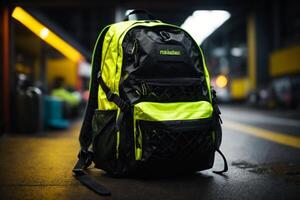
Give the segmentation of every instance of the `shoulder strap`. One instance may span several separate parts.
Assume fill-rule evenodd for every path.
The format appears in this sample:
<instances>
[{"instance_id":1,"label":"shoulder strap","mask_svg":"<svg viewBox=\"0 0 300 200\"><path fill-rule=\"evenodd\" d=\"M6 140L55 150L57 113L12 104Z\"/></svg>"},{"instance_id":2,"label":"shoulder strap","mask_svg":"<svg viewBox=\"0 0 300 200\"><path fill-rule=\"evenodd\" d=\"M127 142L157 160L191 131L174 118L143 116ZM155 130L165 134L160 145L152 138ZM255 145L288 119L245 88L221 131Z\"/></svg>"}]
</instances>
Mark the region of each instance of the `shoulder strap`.
<instances>
[{"instance_id":1,"label":"shoulder strap","mask_svg":"<svg viewBox=\"0 0 300 200\"><path fill-rule=\"evenodd\" d=\"M90 152L85 152L82 149L78 155L78 160L73 170L74 177L81 183L93 191L103 196L107 196L111 195L111 193L107 188L91 177L85 170L92 162L92 153Z\"/></svg>"},{"instance_id":2,"label":"shoulder strap","mask_svg":"<svg viewBox=\"0 0 300 200\"><path fill-rule=\"evenodd\" d=\"M102 44L105 36L110 26L106 26L101 32L98 37L96 43L94 47L92 59L92 68L90 84L90 91L88 103L85 111L85 115L81 129L79 139L82 151L88 151L92 140L92 118L95 110L98 106L98 86L100 85L106 96L108 101L113 102L119 107L121 111L127 110L128 106L124 100L120 98L118 94L112 92L106 84L102 78L101 74L102 52Z\"/></svg>"},{"instance_id":3,"label":"shoulder strap","mask_svg":"<svg viewBox=\"0 0 300 200\"><path fill-rule=\"evenodd\" d=\"M90 82L89 99L85 110L85 114L83 122L80 133L79 139L81 147L84 151L88 151L88 149L90 146L92 139L92 119L94 112L94 111L98 106L98 86L97 79L98 73L100 70L102 55L102 45L105 35L108 30L110 26L106 26L101 32L98 37L95 44L92 57L92 64L91 62L92 68Z\"/></svg>"},{"instance_id":4,"label":"shoulder strap","mask_svg":"<svg viewBox=\"0 0 300 200\"><path fill-rule=\"evenodd\" d=\"M92 161L92 153L88 150L91 144L92 140L92 118L94 113L94 109L98 107L98 103L97 99L98 93L97 74L100 69L102 54L102 42L110 26L106 26L101 32L98 37L94 49L92 59L92 68L90 80L90 90L89 99L85 110L85 114L83 122L81 129L79 138L81 149L78 155L78 160L76 164L73 169L73 173L76 179L80 181L84 185L95 192L101 195L111 195L111 192L91 177L85 170L85 169L91 165Z\"/></svg>"}]
</instances>

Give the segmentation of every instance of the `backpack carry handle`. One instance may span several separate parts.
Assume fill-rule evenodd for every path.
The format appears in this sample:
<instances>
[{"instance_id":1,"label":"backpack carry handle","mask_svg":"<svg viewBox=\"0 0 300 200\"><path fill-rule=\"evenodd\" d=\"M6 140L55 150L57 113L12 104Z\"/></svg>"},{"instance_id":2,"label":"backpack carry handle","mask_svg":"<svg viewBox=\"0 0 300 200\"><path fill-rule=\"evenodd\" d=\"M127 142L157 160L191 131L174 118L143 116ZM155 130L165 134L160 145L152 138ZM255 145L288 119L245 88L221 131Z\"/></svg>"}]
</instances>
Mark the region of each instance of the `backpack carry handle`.
<instances>
[{"instance_id":1,"label":"backpack carry handle","mask_svg":"<svg viewBox=\"0 0 300 200\"><path fill-rule=\"evenodd\" d=\"M132 10L128 15L126 15L123 21L140 20L156 20L154 16L152 14L145 10L137 9Z\"/></svg>"}]
</instances>

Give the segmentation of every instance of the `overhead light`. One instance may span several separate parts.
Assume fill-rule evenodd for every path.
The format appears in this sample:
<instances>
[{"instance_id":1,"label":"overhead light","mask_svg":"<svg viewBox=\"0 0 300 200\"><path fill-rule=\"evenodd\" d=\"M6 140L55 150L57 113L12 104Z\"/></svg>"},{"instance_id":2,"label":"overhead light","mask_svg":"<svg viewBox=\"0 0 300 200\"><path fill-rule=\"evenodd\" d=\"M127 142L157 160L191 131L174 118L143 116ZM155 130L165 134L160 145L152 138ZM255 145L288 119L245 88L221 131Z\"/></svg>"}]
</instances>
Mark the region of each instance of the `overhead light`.
<instances>
[{"instance_id":1,"label":"overhead light","mask_svg":"<svg viewBox=\"0 0 300 200\"><path fill-rule=\"evenodd\" d=\"M212 50L212 54L217 57L222 57L226 55L226 51L224 47L217 47Z\"/></svg>"},{"instance_id":2,"label":"overhead light","mask_svg":"<svg viewBox=\"0 0 300 200\"><path fill-rule=\"evenodd\" d=\"M194 11L192 15L188 17L185 21L181 26L184 29L189 33L191 34L191 35L199 45L210 35L219 27L226 21L230 18L230 13L226 11L222 10L196 10L198 11Z\"/></svg>"},{"instance_id":3,"label":"overhead light","mask_svg":"<svg viewBox=\"0 0 300 200\"><path fill-rule=\"evenodd\" d=\"M23 9L21 7L17 7L13 10L12 17L15 19L20 22L29 29L35 34L64 55L69 59L75 62L79 62L80 61L84 58L79 51L78 51L73 47L45 26Z\"/></svg>"},{"instance_id":4,"label":"overhead light","mask_svg":"<svg viewBox=\"0 0 300 200\"><path fill-rule=\"evenodd\" d=\"M45 28L43 28L40 32L40 36L43 40L44 39L49 35L49 29Z\"/></svg>"},{"instance_id":5,"label":"overhead light","mask_svg":"<svg viewBox=\"0 0 300 200\"><path fill-rule=\"evenodd\" d=\"M232 56L238 57L242 57L241 56L245 55L246 48L244 47L235 47L231 48L230 52Z\"/></svg>"},{"instance_id":6,"label":"overhead light","mask_svg":"<svg viewBox=\"0 0 300 200\"><path fill-rule=\"evenodd\" d=\"M81 77L90 78L91 72L91 68L92 70L91 64L85 61L81 62L80 61L79 66L78 73Z\"/></svg>"},{"instance_id":7,"label":"overhead light","mask_svg":"<svg viewBox=\"0 0 300 200\"><path fill-rule=\"evenodd\" d=\"M217 87L222 88L223 88L227 86L228 81L226 77L226 76L223 75L219 75L216 79L216 83Z\"/></svg>"},{"instance_id":8,"label":"overhead light","mask_svg":"<svg viewBox=\"0 0 300 200\"><path fill-rule=\"evenodd\" d=\"M133 10L134 12L134 9L129 9L125 11L125 16L129 15Z\"/></svg>"}]
</instances>

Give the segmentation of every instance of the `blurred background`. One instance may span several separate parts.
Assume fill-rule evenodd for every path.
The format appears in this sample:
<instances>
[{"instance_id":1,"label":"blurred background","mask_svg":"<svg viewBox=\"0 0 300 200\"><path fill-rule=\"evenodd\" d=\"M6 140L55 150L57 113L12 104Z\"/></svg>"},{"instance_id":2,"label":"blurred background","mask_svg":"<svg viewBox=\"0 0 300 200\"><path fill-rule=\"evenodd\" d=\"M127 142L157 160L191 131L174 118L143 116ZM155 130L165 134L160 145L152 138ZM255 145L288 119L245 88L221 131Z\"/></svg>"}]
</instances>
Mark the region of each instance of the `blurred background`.
<instances>
[{"instance_id":1,"label":"blurred background","mask_svg":"<svg viewBox=\"0 0 300 200\"><path fill-rule=\"evenodd\" d=\"M224 176L215 175L209 170L190 177L180 177L152 180L112 179L107 176L102 176L103 172L91 167L90 172L112 190L114 199L299 199L300 173L300 20L299 0L291 0L141 0L0 0L0 7L0 189L0 199L93 199L100 198L78 183L71 175L79 148L78 137L88 93L93 46L99 33L106 25L121 21L133 9L145 9L162 21L180 26L189 32L203 49L212 84L217 91L223 122L223 139L221 148L228 160L229 170ZM214 169L220 169L224 166L217 154Z\"/></svg>"},{"instance_id":2,"label":"blurred background","mask_svg":"<svg viewBox=\"0 0 300 200\"><path fill-rule=\"evenodd\" d=\"M166 22L178 25L189 31L204 51L208 67L212 77L212 82L217 92L220 102L230 104L237 102L265 109L299 109L300 91L300 68L299 64L300 46L300 13L297 1L287 0L276 0L272 1L262 0L247 1L231 0L215 1L211 0L191 1L173 0L172 3L168 1L143 1L128 0L124 1L72 0L3 0L1 4L1 110L1 132L22 132L31 133L40 132L46 128L67 128L71 120L82 115L82 111L87 100L91 57L94 43L98 34L105 25L123 20L125 14L134 8L146 9L159 19ZM27 117L29 112L31 117Z\"/></svg>"}]
</instances>

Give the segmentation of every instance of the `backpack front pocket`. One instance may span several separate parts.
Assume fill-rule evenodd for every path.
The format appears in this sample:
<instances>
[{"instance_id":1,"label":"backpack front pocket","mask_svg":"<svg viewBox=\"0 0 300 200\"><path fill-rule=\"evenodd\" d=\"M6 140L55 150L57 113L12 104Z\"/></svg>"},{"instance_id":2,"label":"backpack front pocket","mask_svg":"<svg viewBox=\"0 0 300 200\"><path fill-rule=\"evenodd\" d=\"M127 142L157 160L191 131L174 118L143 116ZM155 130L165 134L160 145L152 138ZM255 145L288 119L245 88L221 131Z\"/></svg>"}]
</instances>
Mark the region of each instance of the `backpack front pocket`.
<instances>
[{"instance_id":1,"label":"backpack front pocket","mask_svg":"<svg viewBox=\"0 0 300 200\"><path fill-rule=\"evenodd\" d=\"M212 144L211 125L211 119L205 120L198 120L176 121L170 121L156 122L139 120L136 122L137 130L137 136L142 138L142 155L141 160L144 161L154 160L185 161L193 160L193 158L198 157L204 152L208 152L211 151Z\"/></svg>"},{"instance_id":2,"label":"backpack front pocket","mask_svg":"<svg viewBox=\"0 0 300 200\"><path fill-rule=\"evenodd\" d=\"M214 142L212 126L212 108L210 103L205 101L200 101L198 102L162 103L144 102L135 105L134 112L134 122L135 144L136 160L141 161L142 165L146 162L145 166L150 166L154 168L158 164L160 168L166 167L166 169L172 164L184 164L186 169L190 166L200 169L208 168L211 166L202 166L203 163L213 163L206 160L213 157L214 149Z\"/></svg>"}]
</instances>

